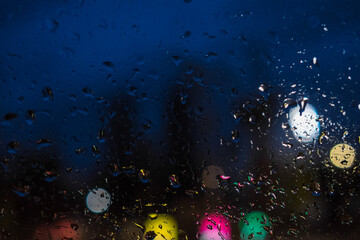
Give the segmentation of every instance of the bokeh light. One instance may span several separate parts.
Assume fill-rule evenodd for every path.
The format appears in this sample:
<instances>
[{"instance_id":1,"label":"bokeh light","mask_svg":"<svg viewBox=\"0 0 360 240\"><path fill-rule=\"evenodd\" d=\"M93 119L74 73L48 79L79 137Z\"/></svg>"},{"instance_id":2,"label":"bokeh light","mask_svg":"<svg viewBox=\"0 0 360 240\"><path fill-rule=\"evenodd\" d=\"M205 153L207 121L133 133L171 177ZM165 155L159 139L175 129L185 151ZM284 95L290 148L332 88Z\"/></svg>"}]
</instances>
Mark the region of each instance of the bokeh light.
<instances>
[{"instance_id":1,"label":"bokeh light","mask_svg":"<svg viewBox=\"0 0 360 240\"><path fill-rule=\"evenodd\" d=\"M78 240L82 239L86 236L85 231L83 226L80 222L79 220L72 218L66 218L57 220L53 223L47 224L43 224L37 227L37 228L34 234L34 239L38 240L61 239L67 239Z\"/></svg>"},{"instance_id":2,"label":"bokeh light","mask_svg":"<svg viewBox=\"0 0 360 240\"><path fill-rule=\"evenodd\" d=\"M145 222L145 229L144 238L147 240L166 240L164 239L178 240L178 227L177 222L173 216L165 214L157 214L153 213L155 214L149 214Z\"/></svg>"},{"instance_id":3,"label":"bokeh light","mask_svg":"<svg viewBox=\"0 0 360 240\"><path fill-rule=\"evenodd\" d=\"M107 210L111 203L111 197L109 193L104 189L100 188L96 188L98 189L94 189L89 192L86 198L86 205L89 210L94 213L101 213Z\"/></svg>"},{"instance_id":4,"label":"bokeh light","mask_svg":"<svg viewBox=\"0 0 360 240\"><path fill-rule=\"evenodd\" d=\"M217 189L219 186L218 178L216 178L220 175L224 175L224 171L221 167L213 165L210 166L203 170L202 176L202 180L206 188L211 189Z\"/></svg>"},{"instance_id":5,"label":"bokeh light","mask_svg":"<svg viewBox=\"0 0 360 240\"><path fill-rule=\"evenodd\" d=\"M249 213L244 216L245 220L246 221L241 221L239 222L240 232L241 230L240 235L241 239L245 239L262 240L268 239L269 234L272 230L271 229L271 223L269 217L264 213L260 211L254 211L250 213Z\"/></svg>"},{"instance_id":6,"label":"bokeh light","mask_svg":"<svg viewBox=\"0 0 360 240\"><path fill-rule=\"evenodd\" d=\"M204 217L201 222L198 233L199 233L200 240L230 240L231 238L231 226L229 221L225 215L220 214L216 213L213 213L209 215Z\"/></svg>"},{"instance_id":7,"label":"bokeh light","mask_svg":"<svg viewBox=\"0 0 360 240\"><path fill-rule=\"evenodd\" d=\"M312 142L318 138L320 131L320 124L318 120L318 116L315 109L312 105L308 104L303 109L299 106L290 109L289 118L289 124L291 128L296 139L301 142L306 143Z\"/></svg>"},{"instance_id":8,"label":"bokeh light","mask_svg":"<svg viewBox=\"0 0 360 240\"><path fill-rule=\"evenodd\" d=\"M355 151L353 147L345 143L335 145L331 150L330 153L330 160L333 165L339 168L345 169L353 166L355 159Z\"/></svg>"}]
</instances>

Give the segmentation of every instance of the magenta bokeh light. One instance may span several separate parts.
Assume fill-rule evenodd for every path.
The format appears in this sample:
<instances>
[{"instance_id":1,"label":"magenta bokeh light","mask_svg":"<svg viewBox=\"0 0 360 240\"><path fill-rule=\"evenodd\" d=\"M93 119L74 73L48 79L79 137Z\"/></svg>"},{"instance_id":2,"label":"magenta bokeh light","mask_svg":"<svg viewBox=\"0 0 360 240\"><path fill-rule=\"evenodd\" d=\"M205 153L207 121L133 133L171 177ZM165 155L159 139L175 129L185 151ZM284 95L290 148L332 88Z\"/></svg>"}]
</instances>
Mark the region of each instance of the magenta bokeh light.
<instances>
[{"instance_id":1,"label":"magenta bokeh light","mask_svg":"<svg viewBox=\"0 0 360 240\"><path fill-rule=\"evenodd\" d=\"M211 240L209 239L218 240L224 239L226 240L230 240L231 238L231 227L230 223L228 219L225 215L217 213L213 213L205 216L201 221L201 222L198 233L199 233L199 239L202 240Z\"/></svg>"}]
</instances>

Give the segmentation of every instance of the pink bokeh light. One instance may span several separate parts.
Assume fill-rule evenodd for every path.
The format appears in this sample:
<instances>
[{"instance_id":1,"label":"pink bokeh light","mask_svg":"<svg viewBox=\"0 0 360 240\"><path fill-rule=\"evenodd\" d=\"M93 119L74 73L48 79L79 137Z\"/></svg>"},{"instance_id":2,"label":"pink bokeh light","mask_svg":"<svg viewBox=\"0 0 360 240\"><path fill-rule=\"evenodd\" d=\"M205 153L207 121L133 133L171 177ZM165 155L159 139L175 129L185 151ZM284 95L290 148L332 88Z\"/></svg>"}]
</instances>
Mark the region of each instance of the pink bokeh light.
<instances>
[{"instance_id":1,"label":"pink bokeh light","mask_svg":"<svg viewBox=\"0 0 360 240\"><path fill-rule=\"evenodd\" d=\"M211 240L209 239L218 240L224 239L227 240L231 240L231 227L230 223L228 219L225 215L218 213L213 213L209 214L205 214L207 215L201 220L201 222L198 233L199 233L199 239L202 240Z\"/></svg>"}]
</instances>

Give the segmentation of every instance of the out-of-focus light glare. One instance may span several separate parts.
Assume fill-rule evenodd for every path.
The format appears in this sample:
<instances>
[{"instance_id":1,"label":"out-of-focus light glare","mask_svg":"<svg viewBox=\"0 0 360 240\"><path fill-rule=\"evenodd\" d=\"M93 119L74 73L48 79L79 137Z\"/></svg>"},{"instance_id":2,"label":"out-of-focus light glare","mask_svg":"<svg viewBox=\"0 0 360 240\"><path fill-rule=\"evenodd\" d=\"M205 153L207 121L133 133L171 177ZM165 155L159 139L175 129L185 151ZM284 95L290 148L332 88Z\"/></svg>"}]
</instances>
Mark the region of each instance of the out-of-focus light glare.
<instances>
[{"instance_id":1,"label":"out-of-focus light glare","mask_svg":"<svg viewBox=\"0 0 360 240\"><path fill-rule=\"evenodd\" d=\"M45 224L38 226L36 230L34 235L34 239L40 240L57 239L71 239L75 240L84 239L85 235L83 227L77 219L73 219L65 218L66 219L57 220L56 222L49 224Z\"/></svg>"},{"instance_id":2,"label":"out-of-focus light glare","mask_svg":"<svg viewBox=\"0 0 360 240\"><path fill-rule=\"evenodd\" d=\"M245 221L240 221L239 225L240 229L240 238L244 240L250 239L255 240L263 240L268 239L268 232L271 232L271 225L269 217L267 215L260 211L254 211L252 212L247 214L243 217L246 219L247 223L243 222Z\"/></svg>"},{"instance_id":3,"label":"out-of-focus light glare","mask_svg":"<svg viewBox=\"0 0 360 240\"><path fill-rule=\"evenodd\" d=\"M309 143L318 138L320 131L320 124L318 120L318 116L314 107L310 104L306 104L305 108L301 110L300 106L295 107L290 110L289 119L289 124L292 130L294 135L297 140L305 143Z\"/></svg>"},{"instance_id":4,"label":"out-of-focus light glare","mask_svg":"<svg viewBox=\"0 0 360 240\"><path fill-rule=\"evenodd\" d=\"M159 240L169 239L174 240L178 240L178 226L176 221L175 218L170 215L162 214L149 214L145 222L145 228L144 239Z\"/></svg>"},{"instance_id":5,"label":"out-of-focus light glare","mask_svg":"<svg viewBox=\"0 0 360 240\"><path fill-rule=\"evenodd\" d=\"M231 238L231 226L229 221L225 215L214 213L207 216L202 219L201 224L199 228L200 240L230 240Z\"/></svg>"},{"instance_id":6,"label":"out-of-focus light glare","mask_svg":"<svg viewBox=\"0 0 360 240\"><path fill-rule=\"evenodd\" d=\"M114 239L119 240L132 240L139 239L137 240L143 239L143 227L136 221L127 220L121 224L121 231L117 231L115 236Z\"/></svg>"},{"instance_id":7,"label":"out-of-focus light glare","mask_svg":"<svg viewBox=\"0 0 360 240\"><path fill-rule=\"evenodd\" d=\"M98 189L94 189L89 192L86 198L86 205L89 210L94 213L101 213L107 210L111 203L111 198L110 194L106 190L101 188L96 188Z\"/></svg>"},{"instance_id":8,"label":"out-of-focus light glare","mask_svg":"<svg viewBox=\"0 0 360 240\"><path fill-rule=\"evenodd\" d=\"M205 169L204 170L202 174L202 180L206 188L211 189L217 189L219 185L218 181L217 176L223 175L225 174L222 168L218 167L220 166L211 165Z\"/></svg>"},{"instance_id":9,"label":"out-of-focus light glare","mask_svg":"<svg viewBox=\"0 0 360 240\"><path fill-rule=\"evenodd\" d=\"M347 144L343 143L335 145L331 150L330 153L330 160L334 166L344 169L349 168L354 164L355 158L355 152L354 148Z\"/></svg>"}]
</instances>

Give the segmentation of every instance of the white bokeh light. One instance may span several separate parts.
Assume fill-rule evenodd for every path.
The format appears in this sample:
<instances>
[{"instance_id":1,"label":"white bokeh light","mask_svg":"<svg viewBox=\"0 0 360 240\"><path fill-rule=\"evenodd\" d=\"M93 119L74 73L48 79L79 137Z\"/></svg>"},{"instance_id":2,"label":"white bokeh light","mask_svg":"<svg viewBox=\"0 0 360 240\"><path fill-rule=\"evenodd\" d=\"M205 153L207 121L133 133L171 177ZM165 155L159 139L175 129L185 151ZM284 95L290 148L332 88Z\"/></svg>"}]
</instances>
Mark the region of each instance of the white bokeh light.
<instances>
[{"instance_id":1,"label":"white bokeh light","mask_svg":"<svg viewBox=\"0 0 360 240\"><path fill-rule=\"evenodd\" d=\"M292 130L294 135L297 140L305 143L309 143L318 138L320 131L320 124L318 120L318 116L315 109L311 104L307 104L304 110L300 114L300 106L295 107L290 110L289 117L289 124Z\"/></svg>"},{"instance_id":2,"label":"white bokeh light","mask_svg":"<svg viewBox=\"0 0 360 240\"><path fill-rule=\"evenodd\" d=\"M98 188L90 191L86 198L86 204L88 209L92 212L97 213L101 213L107 210L111 203L111 198L109 192L108 193L105 189L99 188Z\"/></svg>"}]
</instances>

